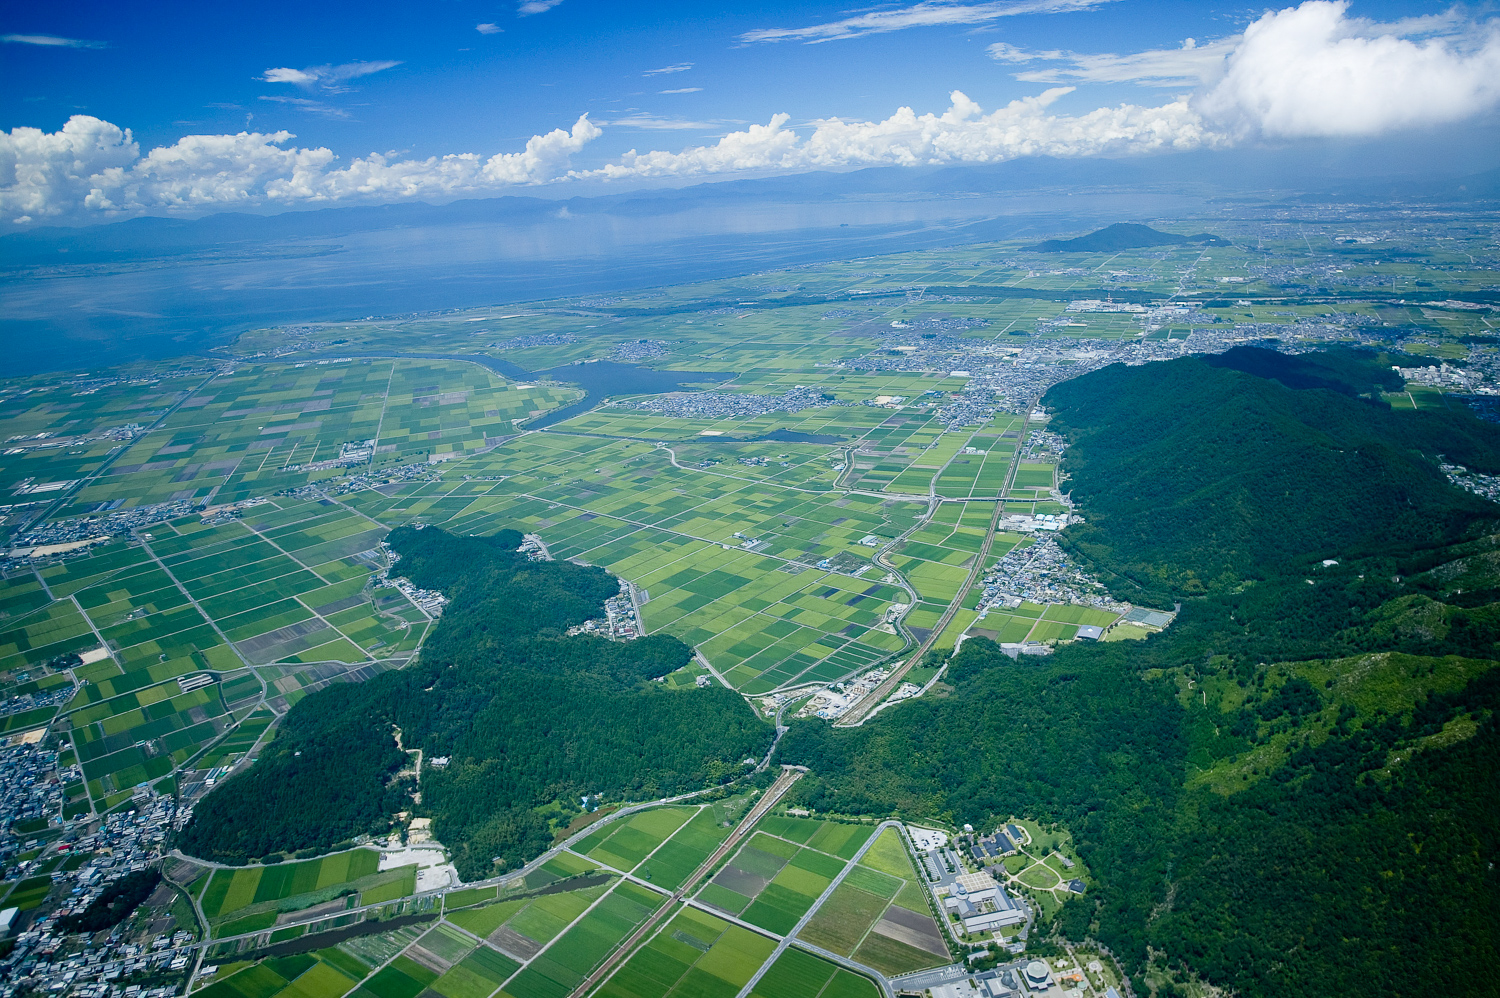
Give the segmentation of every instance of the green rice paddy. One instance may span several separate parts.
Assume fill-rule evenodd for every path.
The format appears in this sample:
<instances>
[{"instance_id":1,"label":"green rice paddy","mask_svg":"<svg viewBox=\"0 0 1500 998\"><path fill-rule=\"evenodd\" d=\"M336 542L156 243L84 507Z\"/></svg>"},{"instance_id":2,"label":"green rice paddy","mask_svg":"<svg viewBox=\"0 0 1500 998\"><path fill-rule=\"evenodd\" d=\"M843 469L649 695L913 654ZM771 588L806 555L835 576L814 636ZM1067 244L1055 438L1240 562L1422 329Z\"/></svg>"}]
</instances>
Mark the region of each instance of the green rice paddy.
<instances>
[{"instance_id":1,"label":"green rice paddy","mask_svg":"<svg viewBox=\"0 0 1500 998\"><path fill-rule=\"evenodd\" d=\"M342 954L329 954L331 960L320 953L269 960L240 971L197 992L205 998L341 998L353 990L368 969ZM378 998L411 998L408 994L392 992Z\"/></svg>"},{"instance_id":2,"label":"green rice paddy","mask_svg":"<svg viewBox=\"0 0 1500 998\"><path fill-rule=\"evenodd\" d=\"M947 945L929 906L926 893L897 830L889 827L872 844L858 864L853 866L800 934L800 938L893 976L945 963L950 959Z\"/></svg>"},{"instance_id":3,"label":"green rice paddy","mask_svg":"<svg viewBox=\"0 0 1500 998\"><path fill-rule=\"evenodd\" d=\"M606 998L703 998L707 996L732 995L745 985L775 948L776 941L697 910L686 907L662 926L652 939L620 967L594 994Z\"/></svg>"},{"instance_id":4,"label":"green rice paddy","mask_svg":"<svg viewBox=\"0 0 1500 998\"><path fill-rule=\"evenodd\" d=\"M277 912L292 911L355 894L366 904L406 897L415 889L415 866L378 871L379 853L363 848L305 861L214 870L199 901L219 937L257 930L275 923Z\"/></svg>"},{"instance_id":5,"label":"green rice paddy","mask_svg":"<svg viewBox=\"0 0 1500 998\"><path fill-rule=\"evenodd\" d=\"M766 972L751 993L754 998L873 998L880 993L873 981L850 972L821 958L794 948L788 948Z\"/></svg>"},{"instance_id":6,"label":"green rice paddy","mask_svg":"<svg viewBox=\"0 0 1500 998\"><path fill-rule=\"evenodd\" d=\"M680 886L730 833L731 829L722 816L724 803L643 811L625 822L618 821L603 825L573 848L577 854L622 872L632 872L637 877L663 889L672 890Z\"/></svg>"}]
</instances>

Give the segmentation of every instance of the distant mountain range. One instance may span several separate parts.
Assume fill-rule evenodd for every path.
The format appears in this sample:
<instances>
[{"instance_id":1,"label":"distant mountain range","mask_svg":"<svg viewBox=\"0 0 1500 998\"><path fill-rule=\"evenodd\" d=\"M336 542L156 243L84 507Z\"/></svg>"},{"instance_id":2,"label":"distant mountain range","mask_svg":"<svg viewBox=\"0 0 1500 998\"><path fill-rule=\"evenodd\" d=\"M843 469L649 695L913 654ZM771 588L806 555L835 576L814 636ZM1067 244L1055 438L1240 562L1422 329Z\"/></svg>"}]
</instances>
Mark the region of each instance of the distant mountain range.
<instances>
[{"instance_id":1,"label":"distant mountain range","mask_svg":"<svg viewBox=\"0 0 1500 998\"><path fill-rule=\"evenodd\" d=\"M845 173L823 172L562 199L522 196L459 200L436 206L423 202L284 211L275 215L225 211L195 219L145 217L85 227L41 227L0 237L0 267L75 265L169 258L281 241L338 238L361 232L448 225L527 225L570 216L665 217L707 206L889 201L893 198L925 201L1052 192L1170 192L1208 197L1233 193L1263 201L1402 199L1445 202L1469 202L1500 197L1500 169L1458 178L1298 176L1294 187L1284 171L1267 166L1226 175L1221 164L1190 154L1149 159L1111 160L1033 158L992 165L924 168L880 167ZM1131 232L1152 233L1145 225L1117 226L1104 230L1114 242L1071 246L1075 250L1128 249L1179 241L1183 238L1155 232L1158 242L1119 242ZM1041 245L1049 251L1063 249L1050 241Z\"/></svg>"}]
</instances>

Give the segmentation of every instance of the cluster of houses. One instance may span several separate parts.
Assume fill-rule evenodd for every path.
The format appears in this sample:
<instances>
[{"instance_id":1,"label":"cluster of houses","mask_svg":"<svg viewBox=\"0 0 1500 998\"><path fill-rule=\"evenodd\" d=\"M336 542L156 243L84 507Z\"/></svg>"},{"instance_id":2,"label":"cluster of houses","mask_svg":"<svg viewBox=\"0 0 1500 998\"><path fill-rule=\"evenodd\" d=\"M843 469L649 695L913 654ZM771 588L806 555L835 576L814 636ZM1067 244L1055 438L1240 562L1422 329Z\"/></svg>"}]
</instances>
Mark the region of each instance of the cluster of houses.
<instances>
[{"instance_id":1,"label":"cluster of houses","mask_svg":"<svg viewBox=\"0 0 1500 998\"><path fill-rule=\"evenodd\" d=\"M1027 842L1025 830L1014 824L1009 824L988 835L977 838L970 850L972 857L980 864L1014 854L1019 851L1019 846Z\"/></svg>"}]
</instances>

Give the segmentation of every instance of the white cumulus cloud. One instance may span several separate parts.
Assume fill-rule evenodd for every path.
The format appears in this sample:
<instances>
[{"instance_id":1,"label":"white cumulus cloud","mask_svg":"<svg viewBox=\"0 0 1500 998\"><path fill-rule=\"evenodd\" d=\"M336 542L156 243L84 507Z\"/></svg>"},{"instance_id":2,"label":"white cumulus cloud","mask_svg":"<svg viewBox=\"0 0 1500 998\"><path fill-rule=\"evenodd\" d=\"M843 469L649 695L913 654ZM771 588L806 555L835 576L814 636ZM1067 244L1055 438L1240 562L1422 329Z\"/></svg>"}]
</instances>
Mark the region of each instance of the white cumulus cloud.
<instances>
[{"instance_id":1,"label":"white cumulus cloud","mask_svg":"<svg viewBox=\"0 0 1500 998\"><path fill-rule=\"evenodd\" d=\"M746 170L791 169L797 166L798 139L795 133L785 128L789 115L782 113L773 116L767 125L752 125L746 130L729 133L713 146L693 147L681 152L651 151L645 153L629 150L619 161L580 175L610 179L673 176L689 176Z\"/></svg>"},{"instance_id":2,"label":"white cumulus cloud","mask_svg":"<svg viewBox=\"0 0 1500 998\"><path fill-rule=\"evenodd\" d=\"M524 0L518 4L518 16L527 16L546 12L561 4L564 0Z\"/></svg>"},{"instance_id":3,"label":"white cumulus cloud","mask_svg":"<svg viewBox=\"0 0 1500 998\"><path fill-rule=\"evenodd\" d=\"M48 133L36 128L18 127L0 134L0 213L14 221L51 217L72 213L89 193L91 179L106 170L131 165L140 158L139 147L128 130L90 116L73 116L58 132Z\"/></svg>"},{"instance_id":4,"label":"white cumulus cloud","mask_svg":"<svg viewBox=\"0 0 1500 998\"><path fill-rule=\"evenodd\" d=\"M1264 13L1240 34L1203 43L1188 38L1180 47L1126 54L1029 51L1001 41L987 48L996 61L1033 67L1014 74L1020 81L1040 83L1125 83L1194 89L1190 106L1213 127L1241 138L1260 135L1274 138L1371 136L1402 128L1459 121L1500 105L1500 21L1474 22L1459 9L1385 24L1350 16L1348 0L1309 0L1297 7Z\"/></svg>"},{"instance_id":5,"label":"white cumulus cloud","mask_svg":"<svg viewBox=\"0 0 1500 998\"><path fill-rule=\"evenodd\" d=\"M476 25L476 30L480 33L486 35L501 33L505 30L503 28L494 23L480 23Z\"/></svg>"},{"instance_id":6,"label":"white cumulus cloud","mask_svg":"<svg viewBox=\"0 0 1500 998\"><path fill-rule=\"evenodd\" d=\"M510 184L535 183L555 179L563 175L568 166L570 156L579 151L588 143L602 134L602 130L584 115L579 117L570 131L559 129L529 139L523 152L512 154L498 154L487 161L484 167L484 176L495 183Z\"/></svg>"},{"instance_id":7,"label":"white cumulus cloud","mask_svg":"<svg viewBox=\"0 0 1500 998\"><path fill-rule=\"evenodd\" d=\"M1048 107L1073 88L1054 88L1037 97L1016 100L988 114L961 91L952 92L950 108L941 114L919 114L906 106L882 121L852 122L834 119L820 120L805 140L787 126L789 115L774 115L767 124L729 133L714 144L673 152L628 152L617 162L576 175L617 179L644 177L684 177L749 170L788 170L881 165L907 166L997 162L1034 155L1069 156L1118 155L1198 148L1221 143L1182 99L1156 108L1123 105L1074 116L1050 114Z\"/></svg>"},{"instance_id":8,"label":"white cumulus cloud","mask_svg":"<svg viewBox=\"0 0 1500 998\"><path fill-rule=\"evenodd\" d=\"M295 136L287 131L188 136L142 155L129 130L87 115L75 115L56 133L23 127L0 133L0 217L23 222L50 218L109 217L146 211L197 210L277 203L320 203L354 199L389 200L418 196L452 195L553 181L568 175L571 157L602 132L584 115L571 127L532 137L521 152L496 154L487 159L471 152L416 160L376 152L341 165L332 149L288 146Z\"/></svg>"},{"instance_id":9,"label":"white cumulus cloud","mask_svg":"<svg viewBox=\"0 0 1500 998\"><path fill-rule=\"evenodd\" d=\"M1248 27L1225 61L1222 76L1196 98L1196 109L1239 133L1278 137L1369 136L1405 127L1450 123L1500 105L1500 22L1474 24L1421 18L1395 25L1379 25L1348 17L1346 0L1312 0L1298 7L1267 13Z\"/></svg>"},{"instance_id":10,"label":"white cumulus cloud","mask_svg":"<svg viewBox=\"0 0 1500 998\"><path fill-rule=\"evenodd\" d=\"M129 166L112 166L89 178L90 191L83 201L87 208L106 211L137 211L150 208L192 209L257 204L263 199L266 185L283 177L322 172L336 158L329 149L282 148L293 136L284 130L271 134L244 132L232 135L198 135L182 137L175 145L157 148Z\"/></svg>"}]
</instances>

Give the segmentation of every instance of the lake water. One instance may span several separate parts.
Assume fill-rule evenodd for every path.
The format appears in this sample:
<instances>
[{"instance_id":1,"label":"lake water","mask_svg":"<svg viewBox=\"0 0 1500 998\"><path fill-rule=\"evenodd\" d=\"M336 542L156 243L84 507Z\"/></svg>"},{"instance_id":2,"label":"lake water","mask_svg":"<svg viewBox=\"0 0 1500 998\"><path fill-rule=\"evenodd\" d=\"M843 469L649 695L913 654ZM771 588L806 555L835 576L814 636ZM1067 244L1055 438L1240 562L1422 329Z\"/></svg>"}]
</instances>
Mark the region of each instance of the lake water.
<instances>
[{"instance_id":1,"label":"lake water","mask_svg":"<svg viewBox=\"0 0 1500 998\"><path fill-rule=\"evenodd\" d=\"M681 391L701 390L702 386L729 381L738 375L729 372L665 371L638 365L606 361L578 363L536 372L528 371L508 361L490 356L429 353L371 353L358 352L337 354L343 357L368 358L393 358L471 362L479 364L507 378L520 381L547 379L575 385L585 390L586 396L577 402L547 414L525 425L528 430L555 424L592 409L605 399L630 395L653 395ZM759 439L785 439L773 433Z\"/></svg>"},{"instance_id":2,"label":"lake water","mask_svg":"<svg viewBox=\"0 0 1500 998\"><path fill-rule=\"evenodd\" d=\"M202 352L252 328L532 301L564 296L603 294L745 274L783 266L1049 234L1127 217L1178 217L1202 210L1201 198L1122 191L1093 194L837 199L816 203L761 203L701 204L651 215L567 214L525 224L449 225L390 229L260 247L283 256L140 262L134 265L0 275L0 348L8 375L85 368Z\"/></svg>"},{"instance_id":3,"label":"lake water","mask_svg":"<svg viewBox=\"0 0 1500 998\"><path fill-rule=\"evenodd\" d=\"M526 424L528 430L559 423L594 408L605 398L633 395L657 394L693 390L690 386L731 380L738 375L725 372L698 372L659 371L642 366L606 361L570 365L539 372L534 375L577 385L587 392L585 398Z\"/></svg>"}]
</instances>

